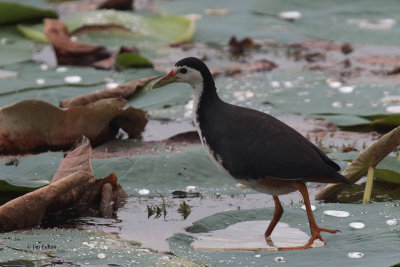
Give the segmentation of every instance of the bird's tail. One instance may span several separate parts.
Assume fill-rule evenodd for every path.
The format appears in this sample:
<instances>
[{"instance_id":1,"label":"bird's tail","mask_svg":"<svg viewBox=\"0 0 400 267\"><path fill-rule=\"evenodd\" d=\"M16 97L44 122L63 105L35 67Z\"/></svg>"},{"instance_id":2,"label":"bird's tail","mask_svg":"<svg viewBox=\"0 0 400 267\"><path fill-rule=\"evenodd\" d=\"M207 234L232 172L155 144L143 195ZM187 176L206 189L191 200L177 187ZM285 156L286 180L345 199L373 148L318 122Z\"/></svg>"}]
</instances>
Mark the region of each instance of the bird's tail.
<instances>
[{"instance_id":1,"label":"bird's tail","mask_svg":"<svg viewBox=\"0 0 400 267\"><path fill-rule=\"evenodd\" d=\"M338 172L334 172L336 173L333 173L331 177L338 181L339 182L347 184L351 184L351 182L344 176Z\"/></svg>"}]
</instances>

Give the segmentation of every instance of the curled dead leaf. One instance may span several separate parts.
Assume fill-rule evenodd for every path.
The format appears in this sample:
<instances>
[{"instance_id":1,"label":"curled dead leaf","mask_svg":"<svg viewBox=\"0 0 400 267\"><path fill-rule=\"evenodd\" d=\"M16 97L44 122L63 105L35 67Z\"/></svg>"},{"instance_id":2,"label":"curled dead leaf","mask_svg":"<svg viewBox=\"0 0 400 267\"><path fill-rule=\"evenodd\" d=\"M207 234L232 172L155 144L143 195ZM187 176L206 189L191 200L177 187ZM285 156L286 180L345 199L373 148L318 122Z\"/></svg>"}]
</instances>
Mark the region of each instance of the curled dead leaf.
<instances>
[{"instance_id":1,"label":"curled dead leaf","mask_svg":"<svg viewBox=\"0 0 400 267\"><path fill-rule=\"evenodd\" d=\"M85 66L90 65L95 62L109 57L112 54L103 47L99 46L95 46L90 44L73 41L70 39L67 27L60 21L56 19L44 19L44 23L45 27L44 32L46 36L53 46L56 54L58 64L73 65L80 65Z\"/></svg>"},{"instance_id":2,"label":"curled dead leaf","mask_svg":"<svg viewBox=\"0 0 400 267\"><path fill-rule=\"evenodd\" d=\"M61 109L41 100L25 100L9 106L3 107L0 111L0 153L13 152L61 148L69 146L83 135L87 136L91 142L98 144L114 137L120 126L117 124L124 118L134 125L124 126L131 137L138 137L143 130L147 122L144 111L132 108L123 109L127 100L120 98L107 98L82 106L77 106L66 109Z\"/></svg>"},{"instance_id":3,"label":"curled dead leaf","mask_svg":"<svg viewBox=\"0 0 400 267\"><path fill-rule=\"evenodd\" d=\"M73 98L67 99L60 101L60 107L67 108L74 106L85 105L97 101L101 99L121 97L125 99L128 99L133 96L133 94L143 87L149 82L158 77L156 76L147 77L129 82L125 84L110 89L106 89L79 96Z\"/></svg>"},{"instance_id":4,"label":"curled dead leaf","mask_svg":"<svg viewBox=\"0 0 400 267\"><path fill-rule=\"evenodd\" d=\"M77 171L60 180L10 201L0 207L0 229L5 230L9 230L20 229L34 226L40 224L48 206L57 198L79 185L87 182L93 178L93 175L84 171Z\"/></svg>"},{"instance_id":5,"label":"curled dead leaf","mask_svg":"<svg viewBox=\"0 0 400 267\"><path fill-rule=\"evenodd\" d=\"M92 163L91 158L92 152L92 148L89 140L84 136L76 143L76 144L74 149L66 155L66 156L62 161L57 171L53 176L52 183L56 182L76 171L84 171L89 173L93 175ZM67 192L61 195L56 199L49 205L48 212L55 212L61 210L66 207L70 206L78 201L87 190L94 185L95 181L94 176L93 179L88 180L86 183L83 183L73 188Z\"/></svg>"},{"instance_id":6,"label":"curled dead leaf","mask_svg":"<svg viewBox=\"0 0 400 267\"><path fill-rule=\"evenodd\" d=\"M133 10L133 0L103 0L103 2L99 4L98 8L101 9L106 9L125 10Z\"/></svg>"},{"instance_id":7,"label":"curled dead leaf","mask_svg":"<svg viewBox=\"0 0 400 267\"><path fill-rule=\"evenodd\" d=\"M228 67L213 70L212 73L214 76L221 75L233 75L231 76L245 72L251 72L268 71L273 69L277 67L277 64L273 62L266 59L260 59L262 60L258 60L248 63L237 62L233 64L232 64Z\"/></svg>"},{"instance_id":8,"label":"curled dead leaf","mask_svg":"<svg viewBox=\"0 0 400 267\"><path fill-rule=\"evenodd\" d=\"M20 197L10 201L0 207L0 230L12 230L30 227L40 224L45 214L53 212L59 212L65 208L70 207L76 204L83 204L95 207L99 210L99 215L110 217L116 208L121 206L122 200L128 196L117 181L116 173L111 173L108 177L101 179L95 180L93 173L91 160L92 148L88 139L83 136L77 143L74 149L68 153L61 163L50 184Z\"/></svg>"},{"instance_id":9,"label":"curled dead leaf","mask_svg":"<svg viewBox=\"0 0 400 267\"><path fill-rule=\"evenodd\" d=\"M252 39L248 37L242 39L239 42L235 36L232 36L228 44L230 52L234 55L240 55L244 54L245 50L250 49L255 49L260 47L260 44L257 43Z\"/></svg>"}]
</instances>

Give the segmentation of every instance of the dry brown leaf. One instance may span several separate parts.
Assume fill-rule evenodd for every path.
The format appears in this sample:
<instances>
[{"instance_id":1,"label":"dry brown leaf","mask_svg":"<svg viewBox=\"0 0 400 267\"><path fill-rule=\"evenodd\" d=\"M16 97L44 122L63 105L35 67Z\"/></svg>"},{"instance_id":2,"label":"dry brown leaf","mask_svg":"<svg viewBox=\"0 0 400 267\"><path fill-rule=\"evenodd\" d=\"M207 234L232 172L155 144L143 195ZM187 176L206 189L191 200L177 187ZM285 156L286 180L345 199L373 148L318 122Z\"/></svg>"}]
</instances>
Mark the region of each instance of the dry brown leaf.
<instances>
[{"instance_id":1,"label":"dry brown leaf","mask_svg":"<svg viewBox=\"0 0 400 267\"><path fill-rule=\"evenodd\" d=\"M271 70L277 67L277 66L274 62L264 59L260 59L262 60L258 60L248 63L240 63L240 62L232 64L228 67L213 70L212 73L214 76L221 75L234 75L245 72L253 72L266 71Z\"/></svg>"},{"instance_id":2,"label":"dry brown leaf","mask_svg":"<svg viewBox=\"0 0 400 267\"><path fill-rule=\"evenodd\" d=\"M106 9L125 10L133 10L133 0L104 0L103 3L99 4L98 8L101 9Z\"/></svg>"},{"instance_id":3,"label":"dry brown leaf","mask_svg":"<svg viewBox=\"0 0 400 267\"><path fill-rule=\"evenodd\" d=\"M90 173L82 171L77 171L60 180L10 201L0 207L0 229L5 230L9 230L20 229L34 226L40 224L47 208L55 199L81 184L87 183L89 180L93 179L93 175Z\"/></svg>"},{"instance_id":4,"label":"dry brown leaf","mask_svg":"<svg viewBox=\"0 0 400 267\"><path fill-rule=\"evenodd\" d=\"M90 44L73 41L70 39L67 27L60 21L56 19L44 19L44 23L45 27L44 32L46 36L53 46L56 54L58 64L87 66L92 64L97 61L110 57L111 53L103 47Z\"/></svg>"},{"instance_id":5,"label":"dry brown leaf","mask_svg":"<svg viewBox=\"0 0 400 267\"><path fill-rule=\"evenodd\" d=\"M228 44L230 52L234 55L240 55L244 54L245 50L252 49L256 49L260 47L261 45L257 43L252 39L248 37L242 39L239 42L235 36L232 36Z\"/></svg>"},{"instance_id":6,"label":"dry brown leaf","mask_svg":"<svg viewBox=\"0 0 400 267\"><path fill-rule=\"evenodd\" d=\"M97 207L100 215L109 217L113 214L114 210L121 206L122 200L128 196L118 183L115 173L111 173L108 177L101 179L95 180L93 174L91 158L92 154L92 148L88 139L83 136L77 143L74 149L68 153L61 163L52 180L51 184L15 199L7 203L0 207L0 230L9 230L20 229L34 226L40 224L44 215L51 212L58 212L65 208L73 206L75 204L80 203Z\"/></svg>"},{"instance_id":7,"label":"dry brown leaf","mask_svg":"<svg viewBox=\"0 0 400 267\"><path fill-rule=\"evenodd\" d=\"M61 163L57 171L53 176L52 183L54 183L73 173L77 171L84 171L89 173L93 176L92 161L92 148L89 140L84 136L77 142L77 143L72 151L68 153ZM56 199L49 205L48 212L55 212L61 210L66 207L70 206L77 202L88 189L94 185L95 181L94 177L86 182L79 185L60 196Z\"/></svg>"},{"instance_id":8,"label":"dry brown leaf","mask_svg":"<svg viewBox=\"0 0 400 267\"><path fill-rule=\"evenodd\" d=\"M132 108L123 109L127 100L120 98L110 98L97 101L84 106L77 106L66 109L61 109L43 101L37 100L25 100L9 106L3 107L0 111L0 153L61 148L69 146L83 135L87 136L92 143L98 144L115 136L119 127L118 122L123 118L127 119L133 124L127 131L131 137L137 137L144 128L147 121L144 111ZM114 121L117 117L118 121Z\"/></svg>"},{"instance_id":9,"label":"dry brown leaf","mask_svg":"<svg viewBox=\"0 0 400 267\"><path fill-rule=\"evenodd\" d=\"M114 88L93 92L85 95L81 95L73 98L67 99L60 101L60 107L68 108L69 107L83 105L102 99L110 98L121 97L125 99L129 99L134 93L143 87L149 82L158 77L156 76L147 77L132 81Z\"/></svg>"}]
</instances>

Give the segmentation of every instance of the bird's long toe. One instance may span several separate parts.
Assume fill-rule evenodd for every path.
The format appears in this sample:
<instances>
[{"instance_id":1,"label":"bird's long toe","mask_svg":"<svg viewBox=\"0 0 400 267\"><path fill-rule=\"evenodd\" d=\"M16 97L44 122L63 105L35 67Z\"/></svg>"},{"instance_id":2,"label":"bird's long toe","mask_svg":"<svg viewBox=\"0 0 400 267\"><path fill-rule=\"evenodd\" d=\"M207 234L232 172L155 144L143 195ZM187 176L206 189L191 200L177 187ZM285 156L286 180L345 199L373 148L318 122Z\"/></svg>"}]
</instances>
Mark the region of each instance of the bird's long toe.
<instances>
[{"instance_id":1,"label":"bird's long toe","mask_svg":"<svg viewBox=\"0 0 400 267\"><path fill-rule=\"evenodd\" d=\"M323 228L319 228L320 231L327 232L333 234L335 234L342 231L339 230L334 230Z\"/></svg>"}]
</instances>

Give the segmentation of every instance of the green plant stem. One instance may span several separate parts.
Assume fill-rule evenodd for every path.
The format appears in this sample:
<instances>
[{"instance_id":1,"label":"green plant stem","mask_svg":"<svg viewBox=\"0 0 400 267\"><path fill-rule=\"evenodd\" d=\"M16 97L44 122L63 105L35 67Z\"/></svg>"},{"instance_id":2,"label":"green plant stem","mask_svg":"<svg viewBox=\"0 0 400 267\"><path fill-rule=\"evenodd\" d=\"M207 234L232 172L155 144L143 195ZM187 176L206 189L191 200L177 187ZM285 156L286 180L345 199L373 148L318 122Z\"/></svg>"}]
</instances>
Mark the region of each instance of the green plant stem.
<instances>
[{"instance_id":1,"label":"green plant stem","mask_svg":"<svg viewBox=\"0 0 400 267\"><path fill-rule=\"evenodd\" d=\"M367 175L367 179L364 192L363 200L363 204L366 204L370 202L371 194L373 185L374 173L374 169L376 169L372 166L369 166Z\"/></svg>"}]
</instances>

